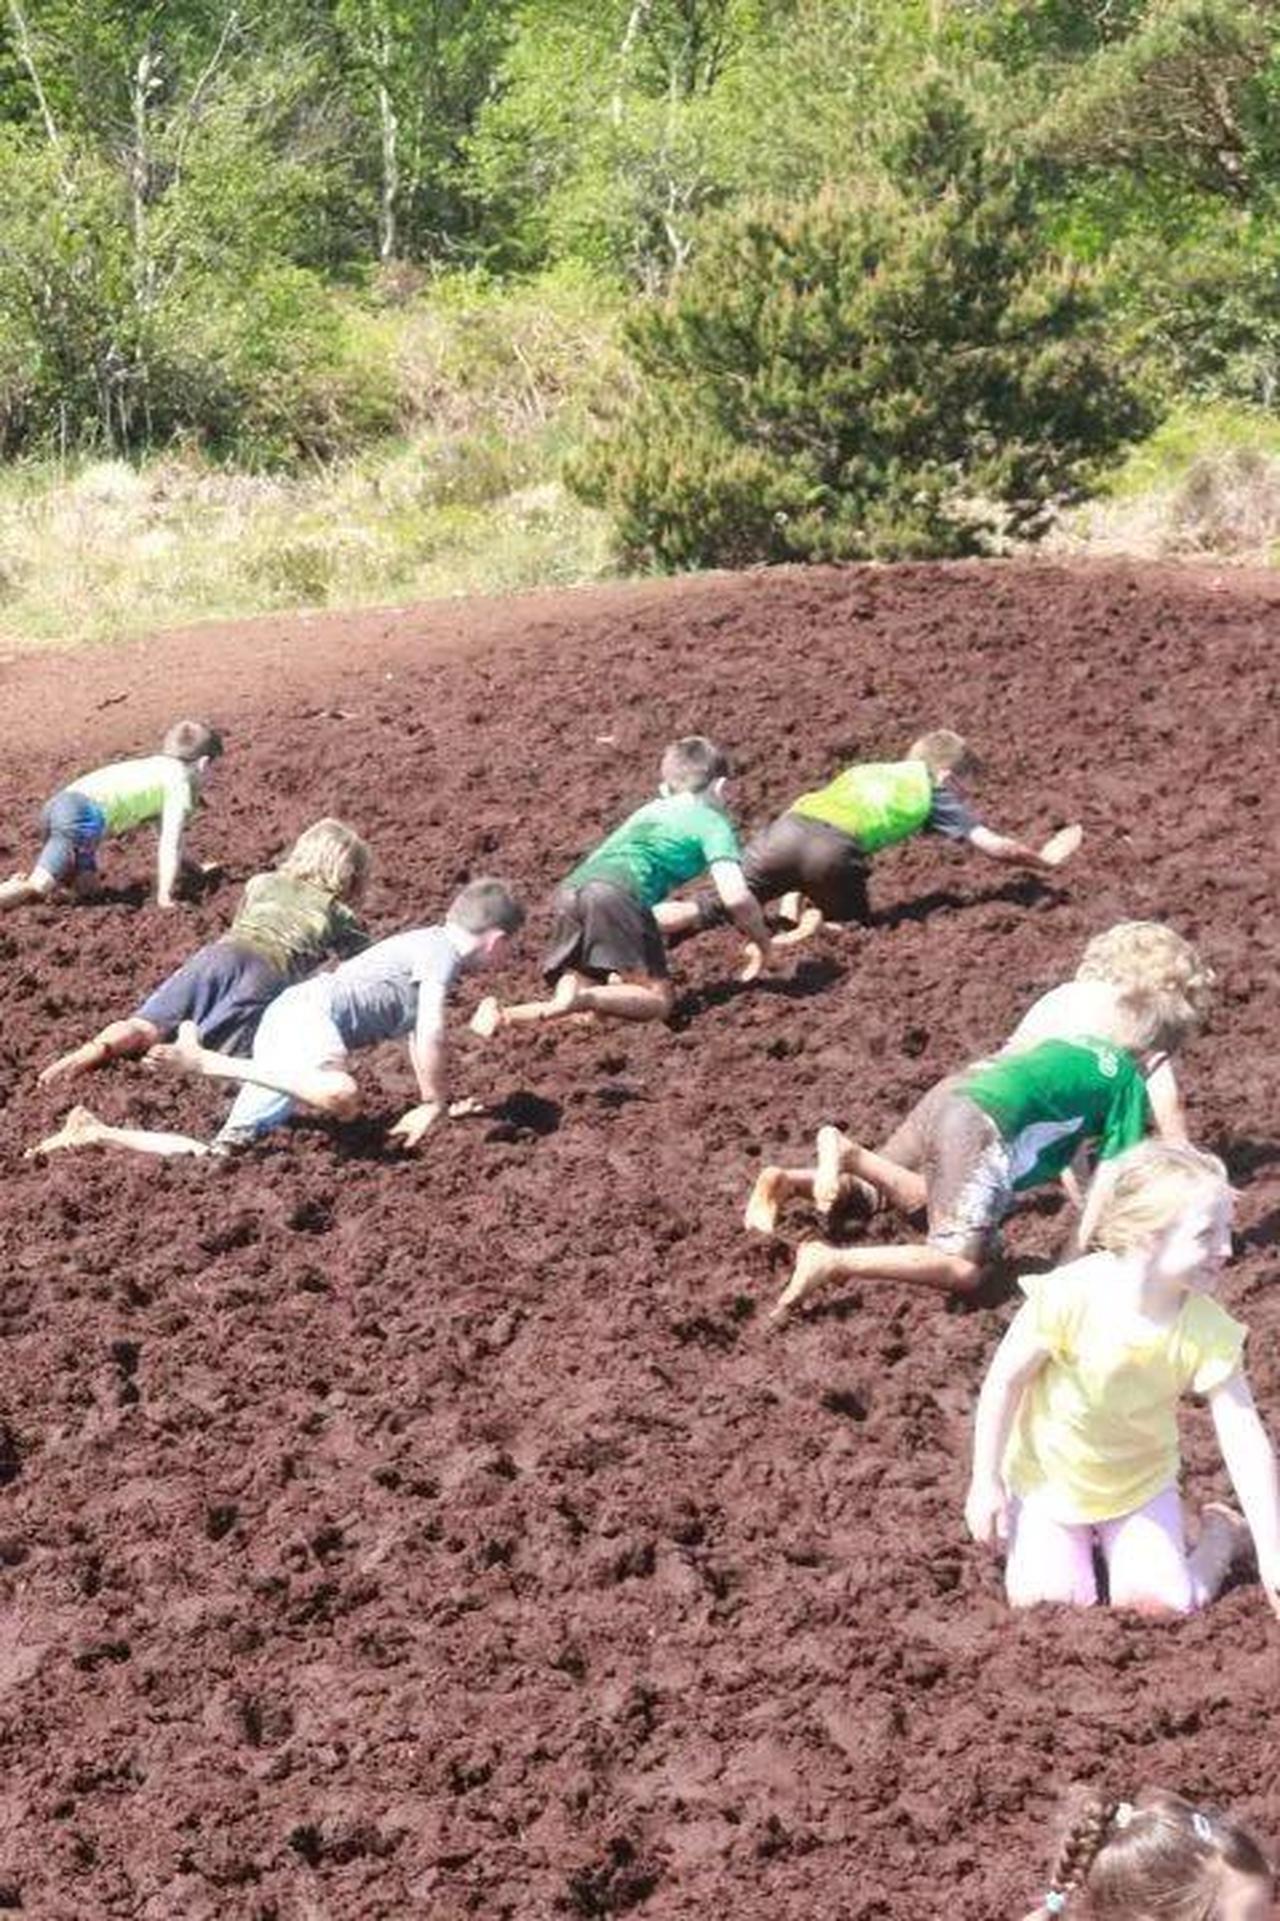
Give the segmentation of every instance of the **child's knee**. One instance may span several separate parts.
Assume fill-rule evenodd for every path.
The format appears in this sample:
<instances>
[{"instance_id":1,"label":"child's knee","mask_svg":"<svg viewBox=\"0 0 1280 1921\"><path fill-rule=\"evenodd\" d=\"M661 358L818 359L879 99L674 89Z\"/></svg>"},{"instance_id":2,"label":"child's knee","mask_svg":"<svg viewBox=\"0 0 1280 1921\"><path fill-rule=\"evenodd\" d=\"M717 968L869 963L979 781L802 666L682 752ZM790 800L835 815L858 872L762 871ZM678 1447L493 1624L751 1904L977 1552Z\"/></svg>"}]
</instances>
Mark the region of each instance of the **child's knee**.
<instances>
[{"instance_id":1,"label":"child's knee","mask_svg":"<svg viewBox=\"0 0 1280 1921\"><path fill-rule=\"evenodd\" d=\"M1117 1582L1113 1576L1110 1582L1110 1604L1114 1608L1152 1619L1166 1619L1186 1616L1196 1611L1197 1602L1189 1574L1185 1570L1181 1577L1174 1575L1159 1582L1137 1576Z\"/></svg>"},{"instance_id":2,"label":"child's knee","mask_svg":"<svg viewBox=\"0 0 1280 1921\"><path fill-rule=\"evenodd\" d=\"M314 1104L322 1113L332 1118L345 1121L355 1118L359 1111L359 1093L355 1082L349 1075L332 1076L329 1083L318 1092Z\"/></svg>"}]
</instances>

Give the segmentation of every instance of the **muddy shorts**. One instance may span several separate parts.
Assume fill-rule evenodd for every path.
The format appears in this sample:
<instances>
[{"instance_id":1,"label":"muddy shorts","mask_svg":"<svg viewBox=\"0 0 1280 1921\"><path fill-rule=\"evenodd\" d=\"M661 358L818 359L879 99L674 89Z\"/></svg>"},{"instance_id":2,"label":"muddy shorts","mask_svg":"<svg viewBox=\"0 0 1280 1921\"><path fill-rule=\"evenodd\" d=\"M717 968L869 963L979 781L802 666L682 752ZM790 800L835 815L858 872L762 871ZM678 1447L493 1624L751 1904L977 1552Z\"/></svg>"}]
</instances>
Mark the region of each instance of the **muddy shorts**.
<instances>
[{"instance_id":1,"label":"muddy shorts","mask_svg":"<svg viewBox=\"0 0 1280 1921\"><path fill-rule=\"evenodd\" d=\"M743 853L742 866L747 886L758 901L766 903L798 890L832 923L870 923L870 908L867 891L868 865L866 856L853 838L831 825L790 812L780 817L750 842ZM704 928L723 923L730 918L714 890L702 890L696 896Z\"/></svg>"},{"instance_id":2,"label":"muddy shorts","mask_svg":"<svg viewBox=\"0 0 1280 1921\"><path fill-rule=\"evenodd\" d=\"M887 1158L925 1175L929 1243L943 1251L979 1262L989 1256L998 1244L999 1226L1013 1206L1013 1187L1007 1150L989 1116L959 1090L962 1077L952 1076L931 1088L881 1150Z\"/></svg>"},{"instance_id":3,"label":"muddy shorts","mask_svg":"<svg viewBox=\"0 0 1280 1921\"><path fill-rule=\"evenodd\" d=\"M288 984L285 975L256 951L224 939L203 946L161 984L136 1011L137 1015L170 1036L183 1021L195 1021L202 1044L239 1057L249 1055L263 1012Z\"/></svg>"},{"instance_id":4,"label":"muddy shorts","mask_svg":"<svg viewBox=\"0 0 1280 1921\"><path fill-rule=\"evenodd\" d=\"M651 910L638 897L608 881L592 880L577 888L561 887L553 899L553 928L542 962L542 972L551 981L570 968L601 981L613 974L664 981L669 973L664 940Z\"/></svg>"},{"instance_id":5,"label":"muddy shorts","mask_svg":"<svg viewBox=\"0 0 1280 1921\"><path fill-rule=\"evenodd\" d=\"M42 809L41 825L45 840L36 865L60 884L75 874L95 872L97 846L106 833L106 818L101 808L93 801L71 788L57 793Z\"/></svg>"}]
</instances>

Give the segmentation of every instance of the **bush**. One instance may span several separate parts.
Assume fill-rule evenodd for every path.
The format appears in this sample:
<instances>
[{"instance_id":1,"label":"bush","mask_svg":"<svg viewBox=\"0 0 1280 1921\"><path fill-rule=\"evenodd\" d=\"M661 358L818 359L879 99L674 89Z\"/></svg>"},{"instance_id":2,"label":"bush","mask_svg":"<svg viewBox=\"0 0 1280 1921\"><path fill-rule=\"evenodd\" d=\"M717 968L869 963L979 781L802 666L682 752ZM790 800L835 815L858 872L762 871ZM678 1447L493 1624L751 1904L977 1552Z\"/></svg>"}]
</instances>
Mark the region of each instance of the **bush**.
<instances>
[{"instance_id":1,"label":"bush","mask_svg":"<svg viewBox=\"0 0 1280 1921\"><path fill-rule=\"evenodd\" d=\"M710 227L694 262L667 301L639 313L626 327L639 396L570 469L570 482L584 498L610 509L625 558L663 568L790 559L896 558L981 552L1003 538L1039 535L1059 504L1083 497L1128 441L1150 429L1153 410L1105 342L1091 283L1047 254L1030 192L1011 165L986 158L974 138L931 97L917 138L900 142L902 169L917 184L913 195L894 183L859 194L831 190L797 208L767 206Z\"/></svg>"}]
</instances>

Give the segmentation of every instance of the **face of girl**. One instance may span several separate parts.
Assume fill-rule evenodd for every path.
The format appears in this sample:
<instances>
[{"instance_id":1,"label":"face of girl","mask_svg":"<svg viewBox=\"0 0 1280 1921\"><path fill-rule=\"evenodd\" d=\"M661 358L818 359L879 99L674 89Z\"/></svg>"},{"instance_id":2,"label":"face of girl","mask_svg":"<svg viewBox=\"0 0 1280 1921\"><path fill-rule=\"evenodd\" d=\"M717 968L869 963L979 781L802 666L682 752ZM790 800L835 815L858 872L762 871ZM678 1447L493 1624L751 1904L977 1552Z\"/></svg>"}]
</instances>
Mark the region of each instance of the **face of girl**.
<instances>
[{"instance_id":1,"label":"face of girl","mask_svg":"<svg viewBox=\"0 0 1280 1921\"><path fill-rule=\"evenodd\" d=\"M1231 1234L1231 1200L1229 1194L1211 1193L1192 1201L1155 1244L1153 1267L1158 1278L1193 1291L1211 1291L1219 1270L1230 1254Z\"/></svg>"},{"instance_id":2,"label":"face of girl","mask_svg":"<svg viewBox=\"0 0 1280 1921\"><path fill-rule=\"evenodd\" d=\"M1217 1909L1218 1921L1270 1921L1274 1913L1271 1884L1255 1876L1247 1876L1229 1870L1224 1880Z\"/></svg>"}]
</instances>

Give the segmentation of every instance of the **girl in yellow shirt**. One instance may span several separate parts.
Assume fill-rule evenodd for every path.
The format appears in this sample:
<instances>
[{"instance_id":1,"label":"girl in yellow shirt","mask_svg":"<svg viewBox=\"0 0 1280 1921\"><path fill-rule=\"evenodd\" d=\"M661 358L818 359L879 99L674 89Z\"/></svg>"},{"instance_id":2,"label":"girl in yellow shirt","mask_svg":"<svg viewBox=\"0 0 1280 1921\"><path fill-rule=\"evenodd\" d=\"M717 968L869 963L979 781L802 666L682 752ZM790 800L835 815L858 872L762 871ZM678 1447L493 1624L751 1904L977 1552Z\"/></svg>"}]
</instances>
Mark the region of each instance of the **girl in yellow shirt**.
<instances>
[{"instance_id":1,"label":"girl in yellow shirt","mask_svg":"<svg viewBox=\"0 0 1280 1921\"><path fill-rule=\"evenodd\" d=\"M1012 1605L1096 1603L1094 1545L1102 1549L1111 1604L1153 1612L1189 1613L1214 1597L1251 1533L1263 1585L1280 1615L1280 1488L1274 1451L1256 1410L1242 1364L1245 1331L1211 1296L1230 1247L1231 1193L1221 1161L1186 1146L1148 1141L1106 1163L1095 1180L1080 1226L1081 1260L1022 1283L1027 1298L998 1349L979 1398L966 1521L975 1539L993 1545L1007 1541L1007 1591ZM1224 1461L1245 1516L1212 1504L1205 1512L1196 1548L1186 1553L1178 1488L1177 1401L1186 1391L1207 1396Z\"/></svg>"}]
</instances>

